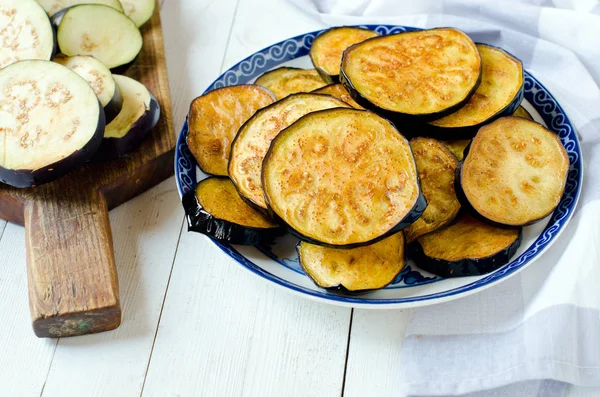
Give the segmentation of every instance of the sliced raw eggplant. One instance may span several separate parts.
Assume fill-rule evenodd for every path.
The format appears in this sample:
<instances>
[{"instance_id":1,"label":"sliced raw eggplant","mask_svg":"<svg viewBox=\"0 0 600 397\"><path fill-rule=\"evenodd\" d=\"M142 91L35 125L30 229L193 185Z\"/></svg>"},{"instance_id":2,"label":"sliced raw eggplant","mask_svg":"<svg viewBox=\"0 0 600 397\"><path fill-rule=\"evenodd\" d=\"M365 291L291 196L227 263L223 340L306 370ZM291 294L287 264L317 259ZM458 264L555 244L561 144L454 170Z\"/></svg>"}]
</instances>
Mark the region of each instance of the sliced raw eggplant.
<instances>
[{"instance_id":1,"label":"sliced raw eggplant","mask_svg":"<svg viewBox=\"0 0 600 397\"><path fill-rule=\"evenodd\" d=\"M50 60L55 52L55 36L50 21L43 8L35 0L0 0L0 27L2 46L0 53L0 69L18 61L31 59Z\"/></svg>"},{"instance_id":2,"label":"sliced raw eggplant","mask_svg":"<svg viewBox=\"0 0 600 397\"><path fill-rule=\"evenodd\" d=\"M350 107L345 103L328 95L323 95L299 93L290 95L256 112L239 130L231 146L231 151L228 168L229 175L242 197L259 210L267 210L267 208L261 183L262 162L269 148L272 141L278 133L306 114L319 110L340 107Z\"/></svg>"},{"instance_id":3,"label":"sliced raw eggplant","mask_svg":"<svg viewBox=\"0 0 600 397\"><path fill-rule=\"evenodd\" d=\"M0 71L0 173L0 181L19 188L42 184L59 178L75 167L89 160L97 150L101 142L105 124L104 112L93 90L86 81L73 71L54 62L39 60L26 60L9 65Z\"/></svg>"},{"instance_id":4,"label":"sliced raw eggplant","mask_svg":"<svg viewBox=\"0 0 600 397\"><path fill-rule=\"evenodd\" d=\"M533 117L531 115L523 106L519 106L513 114L513 116L518 117L520 117L533 121Z\"/></svg>"},{"instance_id":5,"label":"sliced raw eggplant","mask_svg":"<svg viewBox=\"0 0 600 397\"><path fill-rule=\"evenodd\" d=\"M293 93L310 92L322 87L327 84L319 75L317 71L313 69L308 70L290 67L281 67L267 72L262 75L256 80L255 84L262 86L273 92L277 100L281 99Z\"/></svg>"},{"instance_id":6,"label":"sliced raw eggplant","mask_svg":"<svg viewBox=\"0 0 600 397\"><path fill-rule=\"evenodd\" d=\"M182 201L188 223L188 230L198 232L209 236L217 240L233 244L254 245L271 239L282 234L283 229L264 215L245 203L239 196L234 186L228 178L212 177L200 181L195 190L188 191L183 197Z\"/></svg>"},{"instance_id":7,"label":"sliced raw eggplant","mask_svg":"<svg viewBox=\"0 0 600 397\"><path fill-rule=\"evenodd\" d=\"M109 69L101 62L91 56L81 56L67 57L62 54L58 54L53 61L61 64L73 70L87 81L93 89L104 109L107 125L118 115L122 108L123 104L123 99L119 87L116 83Z\"/></svg>"},{"instance_id":8,"label":"sliced raw eggplant","mask_svg":"<svg viewBox=\"0 0 600 397\"><path fill-rule=\"evenodd\" d=\"M483 44L477 44L477 48L481 56L482 62L482 82L466 104L455 112L445 117L429 122L428 129L428 135L444 139L471 139L483 125L491 122L500 117L512 115L522 102L524 93L524 84L523 67L521 61L515 58L501 49Z\"/></svg>"},{"instance_id":9,"label":"sliced raw eggplant","mask_svg":"<svg viewBox=\"0 0 600 397\"><path fill-rule=\"evenodd\" d=\"M262 183L267 204L272 212L287 224L291 232L305 241L320 245L349 248L371 244L404 228L416 220L422 213L427 205L420 189L415 162L408 142L389 121L371 112L347 108L336 108L309 113L279 133L272 143L263 162Z\"/></svg>"},{"instance_id":10,"label":"sliced raw eggplant","mask_svg":"<svg viewBox=\"0 0 600 397\"><path fill-rule=\"evenodd\" d=\"M405 234L408 244L419 237L443 227L454 219L460 210L460 205L454 189L455 177L455 172L458 165L458 160L446 146L432 138L414 138L409 142L416 162L421 188L428 203L427 207L419 219L405 229Z\"/></svg>"},{"instance_id":11,"label":"sliced raw eggplant","mask_svg":"<svg viewBox=\"0 0 600 397\"><path fill-rule=\"evenodd\" d=\"M348 92L341 83L337 83L335 84L330 84L316 90L312 91L312 93L324 94L332 96L337 98L341 100L354 108L363 110L364 108L354 101Z\"/></svg>"},{"instance_id":12,"label":"sliced raw eggplant","mask_svg":"<svg viewBox=\"0 0 600 397\"><path fill-rule=\"evenodd\" d=\"M377 32L368 29L346 26L330 28L317 37L312 44L309 54L314 67L325 81L330 84L339 82L340 64L344 50L352 45L356 44L373 37L380 36Z\"/></svg>"},{"instance_id":13,"label":"sliced raw eggplant","mask_svg":"<svg viewBox=\"0 0 600 397\"><path fill-rule=\"evenodd\" d=\"M85 4L101 4L109 6L116 9L121 12L124 11L120 1L118 0L37 0L38 3L43 7L47 14L51 17L60 11L76 5Z\"/></svg>"},{"instance_id":14,"label":"sliced raw eggplant","mask_svg":"<svg viewBox=\"0 0 600 397\"><path fill-rule=\"evenodd\" d=\"M568 156L557 135L548 130L539 124L520 117L505 117L481 128L471 144L458 174L456 188L459 199L483 218L498 224L514 226L527 225L542 219L551 213L557 206L564 192L569 165Z\"/></svg>"},{"instance_id":15,"label":"sliced raw eggplant","mask_svg":"<svg viewBox=\"0 0 600 397\"><path fill-rule=\"evenodd\" d=\"M297 246L299 262L305 272L319 287L330 290L354 293L384 288L393 281L405 266L405 241L403 232L399 232L373 244L357 248L343 249L319 246L302 241Z\"/></svg>"},{"instance_id":16,"label":"sliced raw eggplant","mask_svg":"<svg viewBox=\"0 0 600 397\"><path fill-rule=\"evenodd\" d=\"M58 45L62 53L68 56L81 55L91 55L111 69L127 65L134 61L142 48L142 35L133 21L128 17L114 8L105 5L95 4L84 4L71 7L63 15L57 30L57 37Z\"/></svg>"},{"instance_id":17,"label":"sliced raw eggplant","mask_svg":"<svg viewBox=\"0 0 600 397\"><path fill-rule=\"evenodd\" d=\"M125 14L129 17L135 22L138 27L140 27L150 20L155 10L156 0L121 0L121 1Z\"/></svg>"},{"instance_id":18,"label":"sliced raw eggplant","mask_svg":"<svg viewBox=\"0 0 600 397\"><path fill-rule=\"evenodd\" d=\"M231 143L240 127L259 109L273 103L275 99L272 93L265 88L255 85L237 85L213 90L197 98L192 101L188 117L189 123L189 130L187 138L187 143L201 170L207 174L227 176L227 168L231 147Z\"/></svg>"},{"instance_id":19,"label":"sliced raw eggplant","mask_svg":"<svg viewBox=\"0 0 600 397\"><path fill-rule=\"evenodd\" d=\"M453 28L438 28L429 30L414 31L371 38L346 49L342 58L340 80L359 104L391 119L403 119L407 116L417 117L421 121L429 121L448 115L466 104L481 82L481 58L476 46L466 34Z\"/></svg>"},{"instance_id":20,"label":"sliced raw eggplant","mask_svg":"<svg viewBox=\"0 0 600 397\"><path fill-rule=\"evenodd\" d=\"M420 268L443 277L452 277L475 276L491 272L508 263L517 251L522 239L522 227L507 228L494 226L481 221L474 218L464 211L451 225L420 237L409 249L411 257Z\"/></svg>"},{"instance_id":21,"label":"sliced raw eggplant","mask_svg":"<svg viewBox=\"0 0 600 397\"><path fill-rule=\"evenodd\" d=\"M454 154L459 161L462 161L464 157L464 152L467 146L470 144L471 140L451 140L449 141L442 141L443 144L447 146L450 151Z\"/></svg>"},{"instance_id":22,"label":"sliced raw eggplant","mask_svg":"<svg viewBox=\"0 0 600 397\"><path fill-rule=\"evenodd\" d=\"M159 121L160 115L160 107L157 100L145 86L135 80L125 76L119 75L113 75L114 78L123 96L123 106L121 111L113 121L106 125L102 144L95 159L106 160L121 157L131 152L139 147Z\"/></svg>"}]
</instances>

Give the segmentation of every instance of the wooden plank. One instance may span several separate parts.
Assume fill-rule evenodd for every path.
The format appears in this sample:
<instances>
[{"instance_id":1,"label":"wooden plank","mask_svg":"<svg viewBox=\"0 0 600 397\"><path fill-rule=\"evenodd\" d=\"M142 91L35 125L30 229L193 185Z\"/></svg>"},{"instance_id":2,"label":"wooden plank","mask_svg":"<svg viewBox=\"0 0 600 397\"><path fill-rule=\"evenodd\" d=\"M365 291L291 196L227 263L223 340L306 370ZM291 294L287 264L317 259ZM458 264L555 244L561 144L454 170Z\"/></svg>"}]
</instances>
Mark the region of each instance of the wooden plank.
<instances>
[{"instance_id":1,"label":"wooden plank","mask_svg":"<svg viewBox=\"0 0 600 397\"><path fill-rule=\"evenodd\" d=\"M256 278L226 256L202 235L183 232L144 390L143 396L241 395L246 396L267 395L308 396L339 395L341 392L350 310L316 303L292 295ZM228 66L264 46L294 34L313 28L316 23L301 15L289 3L272 0L251 1L244 0L239 3L228 49L224 64ZM195 23L198 38L203 36L202 23ZM200 77L193 76L187 84L196 84ZM212 73L204 85L217 77L218 73ZM187 110L188 102L176 106ZM188 98L201 94L202 88Z\"/></svg>"},{"instance_id":2,"label":"wooden plank","mask_svg":"<svg viewBox=\"0 0 600 397\"><path fill-rule=\"evenodd\" d=\"M162 305L183 220L183 211L178 204L179 198L172 178L112 211L110 215L114 238L114 246L119 278L124 321L118 329L112 332L63 339L59 341L42 396L136 396L140 394L152 347Z\"/></svg>"},{"instance_id":3,"label":"wooden plank","mask_svg":"<svg viewBox=\"0 0 600 397\"><path fill-rule=\"evenodd\" d=\"M410 310L375 310L355 309L350 337L345 382L344 397L383 396L394 396L401 397L405 396L403 381L401 377L401 350Z\"/></svg>"},{"instance_id":4,"label":"wooden plank","mask_svg":"<svg viewBox=\"0 0 600 397\"><path fill-rule=\"evenodd\" d=\"M2 349L0 356L0 396L38 397L45 381L57 341L53 340L40 340L32 333L27 298L27 281L25 251L25 233L22 227L2 222L0 229L5 225L4 232L0 241L0 269L0 298L3 324L0 328L0 345Z\"/></svg>"},{"instance_id":5,"label":"wooden plank","mask_svg":"<svg viewBox=\"0 0 600 397\"><path fill-rule=\"evenodd\" d=\"M340 395L341 389L350 309L318 304L280 290L243 269L199 234L183 232L144 389L143 397L174 395L189 396L327 396Z\"/></svg>"}]
</instances>

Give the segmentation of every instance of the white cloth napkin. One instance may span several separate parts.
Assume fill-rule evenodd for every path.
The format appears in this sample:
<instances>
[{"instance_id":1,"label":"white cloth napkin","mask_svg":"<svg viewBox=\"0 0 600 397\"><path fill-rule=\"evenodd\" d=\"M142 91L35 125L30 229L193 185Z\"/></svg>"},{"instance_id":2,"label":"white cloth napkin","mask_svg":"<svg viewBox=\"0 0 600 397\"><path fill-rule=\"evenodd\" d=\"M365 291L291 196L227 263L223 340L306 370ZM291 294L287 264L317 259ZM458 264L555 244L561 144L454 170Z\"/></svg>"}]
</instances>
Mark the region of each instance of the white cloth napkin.
<instances>
[{"instance_id":1,"label":"white cloth napkin","mask_svg":"<svg viewBox=\"0 0 600 397\"><path fill-rule=\"evenodd\" d=\"M600 386L600 88L600 3L596 0L507 0L487 1L417 0L289 0L302 10L331 25L382 23L421 27L453 26L464 30L476 41L500 46L519 57L525 65L556 97L574 124L581 139L584 164L583 192L575 215L562 235L544 255L527 269L510 279L478 294L447 303L413 310L404 340L402 359L403 377L410 395L424 396L467 395L471 397L547 397L562 396L568 383L584 386Z\"/></svg>"}]
</instances>

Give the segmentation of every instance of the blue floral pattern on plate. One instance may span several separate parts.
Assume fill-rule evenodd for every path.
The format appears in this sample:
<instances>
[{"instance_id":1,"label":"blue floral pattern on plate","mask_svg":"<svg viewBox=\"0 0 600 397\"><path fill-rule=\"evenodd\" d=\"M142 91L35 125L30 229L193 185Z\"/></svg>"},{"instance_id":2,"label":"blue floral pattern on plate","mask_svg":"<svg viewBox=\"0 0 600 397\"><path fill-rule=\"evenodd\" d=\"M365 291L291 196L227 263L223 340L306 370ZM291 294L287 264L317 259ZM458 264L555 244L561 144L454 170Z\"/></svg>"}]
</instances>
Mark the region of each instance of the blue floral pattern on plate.
<instances>
[{"instance_id":1,"label":"blue floral pattern on plate","mask_svg":"<svg viewBox=\"0 0 600 397\"><path fill-rule=\"evenodd\" d=\"M570 165L565 192L557 208L543 230L525 251L501 268L472 282L467 282L463 285L432 293L398 297L372 298L368 296L346 296L322 290L309 288L279 276L275 275L259 266L233 246L214 241L222 250L248 269L262 277L291 290L315 297L346 304L393 305L404 304L408 305L461 295L494 283L509 276L529 263L541 254L559 234L572 216L580 193L582 180L582 162L580 146L576 133L563 110L548 90L529 73L525 71L525 98L537 111L550 130L558 134L569 156ZM206 91L226 86L248 83L266 71L287 62L306 56L313 41L323 31L317 31L294 37L266 48L241 61L221 75ZM196 163L186 144L187 122L183 126L177 143L175 161L176 180L180 195L192 189L197 184ZM304 275L295 251L296 239L289 235L268 244L255 247L264 256L295 273ZM409 264L385 290L404 289L443 281L444 279L423 271ZM419 29L407 27L386 25L362 25L381 34L399 33Z\"/></svg>"}]
</instances>

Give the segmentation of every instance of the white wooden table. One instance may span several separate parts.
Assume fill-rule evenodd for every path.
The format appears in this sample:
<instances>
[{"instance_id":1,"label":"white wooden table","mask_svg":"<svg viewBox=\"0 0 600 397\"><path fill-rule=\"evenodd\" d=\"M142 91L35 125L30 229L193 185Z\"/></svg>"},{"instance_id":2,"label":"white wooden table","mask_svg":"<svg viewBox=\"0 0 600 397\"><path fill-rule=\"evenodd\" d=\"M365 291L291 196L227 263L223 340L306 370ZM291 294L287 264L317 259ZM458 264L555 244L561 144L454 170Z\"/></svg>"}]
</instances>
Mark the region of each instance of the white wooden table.
<instances>
[{"instance_id":1,"label":"white wooden table","mask_svg":"<svg viewBox=\"0 0 600 397\"><path fill-rule=\"evenodd\" d=\"M355 310L316 303L290 294L251 275L202 236L185 232L183 214L173 177L148 192L112 211L111 216L124 322L116 331L75 338L55 340L36 339L31 329L27 299L24 232L22 227L0 221L0 309L3 321L0 330L0 397L183 396L403 396L399 367L403 332L409 311L377 311ZM224 70L257 50L288 37L321 28L322 24L299 12L283 0L163 0L161 9L176 131L180 128L191 100L198 95ZM570 388L569 397L598 396L599 390Z\"/></svg>"}]
</instances>

